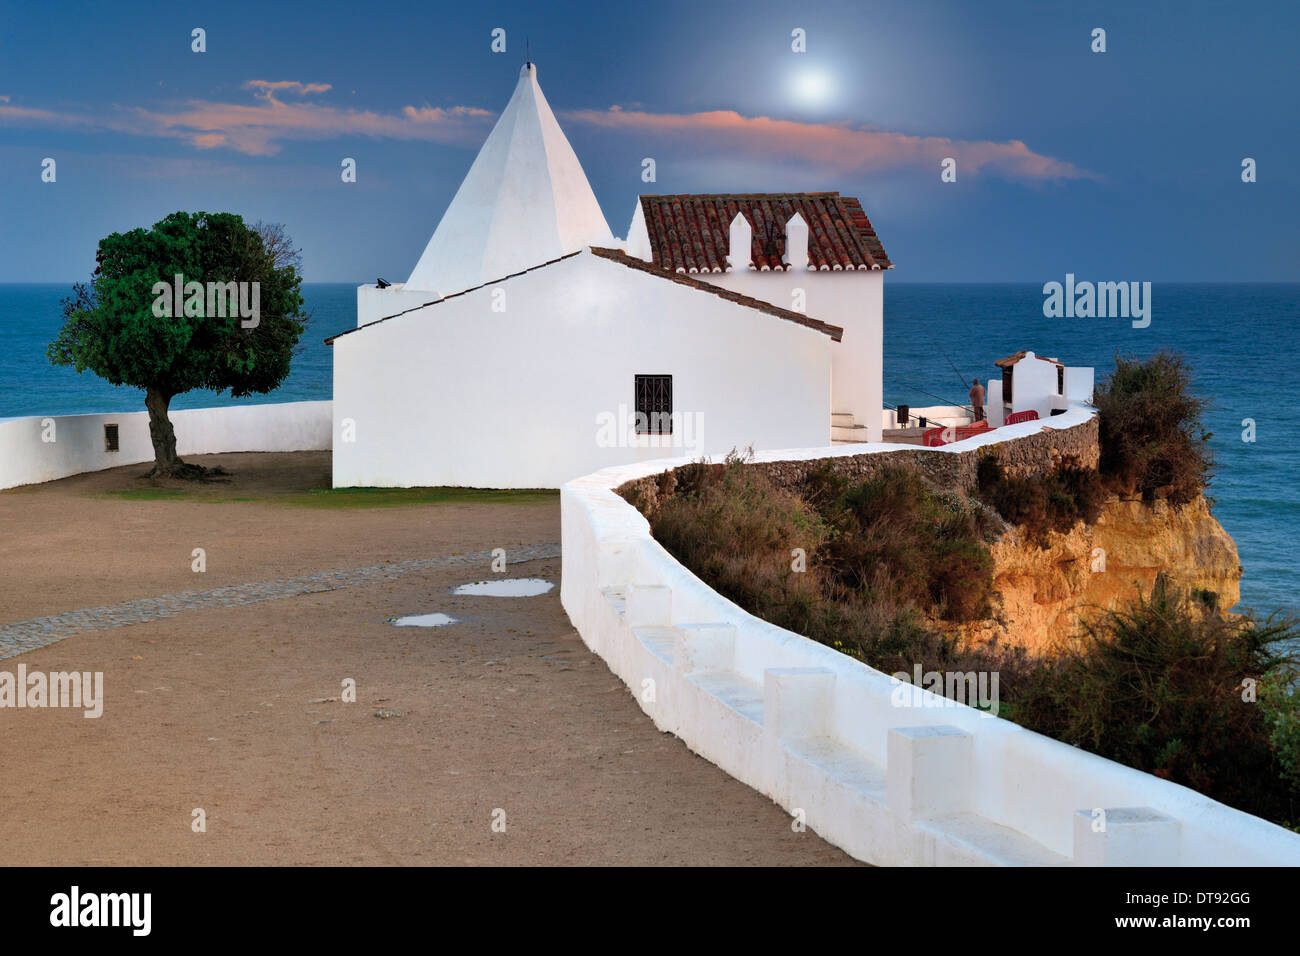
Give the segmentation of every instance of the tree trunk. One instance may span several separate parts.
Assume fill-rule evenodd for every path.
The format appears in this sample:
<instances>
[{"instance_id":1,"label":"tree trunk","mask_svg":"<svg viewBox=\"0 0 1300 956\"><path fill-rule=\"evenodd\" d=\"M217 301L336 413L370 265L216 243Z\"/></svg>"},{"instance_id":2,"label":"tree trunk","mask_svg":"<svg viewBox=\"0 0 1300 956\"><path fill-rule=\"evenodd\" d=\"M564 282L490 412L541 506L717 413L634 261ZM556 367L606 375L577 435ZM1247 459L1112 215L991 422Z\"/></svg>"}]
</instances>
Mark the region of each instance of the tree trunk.
<instances>
[{"instance_id":1,"label":"tree trunk","mask_svg":"<svg viewBox=\"0 0 1300 956\"><path fill-rule=\"evenodd\" d=\"M155 466L150 474L154 477L184 477L189 467L177 457L175 431L167 415L171 396L152 387L146 390L145 404L149 414L150 435L155 454Z\"/></svg>"}]
</instances>

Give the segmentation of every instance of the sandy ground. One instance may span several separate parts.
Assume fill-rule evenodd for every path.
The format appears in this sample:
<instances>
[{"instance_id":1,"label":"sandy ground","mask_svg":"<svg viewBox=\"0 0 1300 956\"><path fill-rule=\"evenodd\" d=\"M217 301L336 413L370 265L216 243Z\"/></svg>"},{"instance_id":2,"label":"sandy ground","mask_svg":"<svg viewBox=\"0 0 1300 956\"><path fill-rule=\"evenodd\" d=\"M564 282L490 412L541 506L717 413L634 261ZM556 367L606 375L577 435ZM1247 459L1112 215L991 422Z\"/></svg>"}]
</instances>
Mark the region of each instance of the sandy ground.
<instances>
[{"instance_id":1,"label":"sandy ground","mask_svg":"<svg viewBox=\"0 0 1300 956\"><path fill-rule=\"evenodd\" d=\"M0 864L844 864L854 862L811 832L794 833L784 811L656 730L601 660L586 650L559 605L557 559L512 565L507 574L555 580L556 590L533 598L457 597L452 586L492 576L489 567L412 573L397 580L233 608L193 611L162 621L82 634L0 662L0 671L104 671L104 716L87 720L80 711L0 709ZM149 488L138 465L0 494L0 623L180 591L559 540L559 508L554 496L531 503L445 503L387 508L312 509L288 504L278 496L328 485L328 454L199 456L236 473L230 485L203 487L181 500L123 500L115 490ZM461 622L436 629L392 627L384 616L441 611ZM334 701L348 677L357 683L357 703ZM191 551L207 551L207 572L193 573ZM191 828L196 807L206 814L206 833ZM505 833L492 832L493 811L504 811Z\"/></svg>"}]
</instances>

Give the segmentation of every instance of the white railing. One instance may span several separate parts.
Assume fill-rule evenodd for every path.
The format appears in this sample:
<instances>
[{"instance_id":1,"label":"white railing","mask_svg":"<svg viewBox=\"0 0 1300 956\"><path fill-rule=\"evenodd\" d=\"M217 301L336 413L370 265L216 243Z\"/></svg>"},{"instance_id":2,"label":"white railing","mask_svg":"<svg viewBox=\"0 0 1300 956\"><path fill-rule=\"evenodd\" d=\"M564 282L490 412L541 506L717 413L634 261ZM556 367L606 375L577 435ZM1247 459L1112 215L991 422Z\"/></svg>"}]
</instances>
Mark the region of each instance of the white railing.
<instances>
[{"instance_id":1,"label":"white railing","mask_svg":"<svg viewBox=\"0 0 1300 956\"><path fill-rule=\"evenodd\" d=\"M820 835L861 860L887 865L1300 865L1300 835L1186 789L904 684L818 643L760 620L711 590L653 540L647 520L612 489L688 462L676 459L607 469L570 482L562 489L563 606L583 639L629 687L639 704L661 730L674 733L695 751L782 806ZM1050 420L1025 423L932 450L933 454L959 453L985 444L1086 422L1092 412L1078 407ZM897 452L899 445L864 444L761 454L756 461L785 461Z\"/></svg>"},{"instance_id":2,"label":"white railing","mask_svg":"<svg viewBox=\"0 0 1300 956\"><path fill-rule=\"evenodd\" d=\"M136 412L23 417L0 421L0 489L48 481L83 473L154 460L148 425L148 412ZM331 448L332 426L331 401L318 401L177 410L170 412L180 456L231 452L327 450ZM117 425L118 451L108 451L104 426Z\"/></svg>"}]
</instances>

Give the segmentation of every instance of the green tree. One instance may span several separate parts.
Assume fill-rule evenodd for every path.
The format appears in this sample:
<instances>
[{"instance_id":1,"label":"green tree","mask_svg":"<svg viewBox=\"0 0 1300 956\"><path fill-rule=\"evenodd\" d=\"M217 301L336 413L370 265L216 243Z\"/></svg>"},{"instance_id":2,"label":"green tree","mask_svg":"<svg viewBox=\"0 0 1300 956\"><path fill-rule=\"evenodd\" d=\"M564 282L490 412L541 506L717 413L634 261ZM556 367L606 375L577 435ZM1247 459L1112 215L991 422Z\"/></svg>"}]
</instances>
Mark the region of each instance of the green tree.
<instances>
[{"instance_id":1,"label":"green tree","mask_svg":"<svg viewBox=\"0 0 1300 956\"><path fill-rule=\"evenodd\" d=\"M300 256L281 225L249 226L236 214L175 212L149 228L111 234L99 242L96 268L89 286L79 283L63 304L65 324L47 352L51 362L93 372L113 384L144 389L156 464L150 474L159 477L202 477L206 470L183 462L176 454L176 438L168 413L172 398L193 389L228 390L235 397L269 392L281 384L289 372L291 358L309 316L302 309ZM201 283L204 292L192 285L177 302L172 294L178 274L184 283Z\"/></svg>"},{"instance_id":2,"label":"green tree","mask_svg":"<svg viewBox=\"0 0 1300 956\"><path fill-rule=\"evenodd\" d=\"M1161 496L1177 507L1201 495L1213 474L1214 460L1202 419L1210 404L1192 391L1190 370L1183 356L1162 350L1145 360L1116 355L1114 372L1096 388L1094 401L1099 413L1100 445L1099 469L1113 489L1123 494L1140 494L1147 502Z\"/></svg>"}]
</instances>

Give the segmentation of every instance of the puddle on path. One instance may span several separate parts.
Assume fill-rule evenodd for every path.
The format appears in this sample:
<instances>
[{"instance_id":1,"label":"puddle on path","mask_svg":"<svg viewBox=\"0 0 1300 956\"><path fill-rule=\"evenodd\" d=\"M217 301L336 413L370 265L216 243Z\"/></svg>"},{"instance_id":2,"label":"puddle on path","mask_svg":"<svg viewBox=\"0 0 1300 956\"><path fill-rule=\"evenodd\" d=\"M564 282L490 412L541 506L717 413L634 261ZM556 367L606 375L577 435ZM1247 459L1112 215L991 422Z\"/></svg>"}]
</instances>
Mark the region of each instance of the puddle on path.
<instances>
[{"instance_id":1,"label":"puddle on path","mask_svg":"<svg viewBox=\"0 0 1300 956\"><path fill-rule=\"evenodd\" d=\"M442 613L406 616L398 618L392 622L394 626L435 627L440 627L454 623L458 620Z\"/></svg>"},{"instance_id":2,"label":"puddle on path","mask_svg":"<svg viewBox=\"0 0 1300 956\"><path fill-rule=\"evenodd\" d=\"M515 579L503 579L465 584L455 588L452 593L458 595L513 597L535 596L549 592L554 586L553 582L538 578L519 578Z\"/></svg>"}]
</instances>

